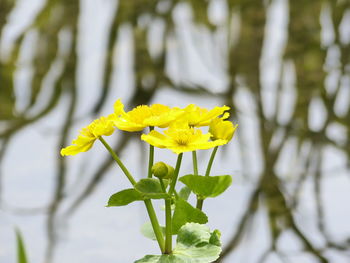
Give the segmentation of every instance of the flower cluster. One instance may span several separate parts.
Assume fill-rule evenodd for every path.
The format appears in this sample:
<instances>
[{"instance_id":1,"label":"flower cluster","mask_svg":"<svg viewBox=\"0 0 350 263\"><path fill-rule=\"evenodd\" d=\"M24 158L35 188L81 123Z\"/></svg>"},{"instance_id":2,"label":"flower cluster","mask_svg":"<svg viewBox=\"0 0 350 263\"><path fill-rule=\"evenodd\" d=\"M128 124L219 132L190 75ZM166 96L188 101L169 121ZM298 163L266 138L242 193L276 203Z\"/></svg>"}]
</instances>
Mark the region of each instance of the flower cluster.
<instances>
[{"instance_id":1,"label":"flower cluster","mask_svg":"<svg viewBox=\"0 0 350 263\"><path fill-rule=\"evenodd\" d=\"M229 107L225 106L221 107L216 107L210 110L191 104L182 109L175 107L172 108L161 104L154 104L150 106L145 105L141 105L127 112L124 111L124 106L120 100L117 100L114 105L114 113L106 117L102 117L94 121L86 127L82 129L76 140L73 140L72 145L61 150L61 155L74 155L78 153L87 151L92 147L95 140L102 136L109 136L117 129L130 132L141 131L147 127L151 127L150 134L142 134L141 139L154 146L160 148L166 148L172 150L175 154L202 149L207 149L226 144L232 138L237 126L227 120ZM209 126L209 132L204 134L198 127ZM155 127L162 128L168 128L162 133L152 129Z\"/></svg>"},{"instance_id":2,"label":"flower cluster","mask_svg":"<svg viewBox=\"0 0 350 263\"><path fill-rule=\"evenodd\" d=\"M214 108L210 110L191 104L184 108L170 107L161 104L145 105L138 106L130 111L126 112L121 101L117 100L114 105L114 113L96 120L83 129L71 145L61 150L61 155L72 155L90 150L96 140L100 140L116 162L130 182L132 187L113 194L109 199L107 207L125 206L133 202L143 201L149 216L151 228L147 229L146 223L145 235L156 239L162 255L148 255L134 263L168 262L209 263L214 261L219 257L221 250L220 233L217 229L212 232L205 225L208 221L207 215L202 211L203 203L206 198L213 198L223 193L233 183L230 175L210 176L211 169L218 147L227 143L232 139L237 126L227 120L229 107L225 106ZM150 131L148 134L142 134L140 139L150 144L148 169L147 178L136 180L103 137L113 134L116 129L129 132L139 132L148 127ZM169 149L178 155L175 167L163 162L154 163L154 147ZM204 176L199 173L196 150L200 150L213 148ZM193 174L179 175L183 153L192 151ZM161 228L152 203L152 199L164 199L165 209L165 226ZM196 194L196 207L192 206L188 200L190 193ZM172 235L178 235L176 247L172 246ZM179 192L175 189L178 181L185 185ZM197 244L201 244L200 249Z\"/></svg>"}]
</instances>

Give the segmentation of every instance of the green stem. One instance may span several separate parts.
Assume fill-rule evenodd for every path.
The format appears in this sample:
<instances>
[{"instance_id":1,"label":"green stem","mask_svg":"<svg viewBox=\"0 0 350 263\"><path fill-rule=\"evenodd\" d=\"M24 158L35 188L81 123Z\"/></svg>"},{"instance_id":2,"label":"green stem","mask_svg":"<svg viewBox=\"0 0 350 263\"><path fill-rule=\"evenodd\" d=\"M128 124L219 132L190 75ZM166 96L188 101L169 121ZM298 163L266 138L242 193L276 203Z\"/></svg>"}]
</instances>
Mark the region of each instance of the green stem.
<instances>
[{"instance_id":1,"label":"green stem","mask_svg":"<svg viewBox=\"0 0 350 263\"><path fill-rule=\"evenodd\" d=\"M198 169L197 156L196 151L193 151L192 154L193 165L194 175L198 175ZM203 202L203 200L200 200L198 196L197 197L197 201L196 208L197 208L201 210L202 210Z\"/></svg>"},{"instance_id":2,"label":"green stem","mask_svg":"<svg viewBox=\"0 0 350 263\"><path fill-rule=\"evenodd\" d=\"M171 254L172 252L172 222L171 203L171 199L166 199L165 202L165 218L166 222L165 245L165 249L164 254Z\"/></svg>"},{"instance_id":3,"label":"green stem","mask_svg":"<svg viewBox=\"0 0 350 263\"><path fill-rule=\"evenodd\" d=\"M171 203L171 199L166 199L165 202L165 223L166 221L165 230L165 245L164 254L171 254L172 250L172 224ZM166 193L166 189L162 178L159 178L160 184L162 189L164 193Z\"/></svg>"},{"instance_id":4,"label":"green stem","mask_svg":"<svg viewBox=\"0 0 350 263\"><path fill-rule=\"evenodd\" d=\"M178 200L179 198L179 196L176 190L174 190L175 199Z\"/></svg>"},{"instance_id":5,"label":"green stem","mask_svg":"<svg viewBox=\"0 0 350 263\"><path fill-rule=\"evenodd\" d=\"M199 199L197 195L197 199L196 208L197 208L201 210L202 210L203 204L204 199L203 201L203 199Z\"/></svg>"},{"instance_id":6,"label":"green stem","mask_svg":"<svg viewBox=\"0 0 350 263\"><path fill-rule=\"evenodd\" d=\"M166 193L166 189L162 178L159 178L159 181L163 192Z\"/></svg>"},{"instance_id":7,"label":"green stem","mask_svg":"<svg viewBox=\"0 0 350 263\"><path fill-rule=\"evenodd\" d=\"M164 242L164 238L155 212L152 204L151 200L144 200L145 205L152 225L157 240L161 251L163 254L165 245ZM113 158L117 163L129 180L132 185L136 185L136 182L128 170L122 162L117 155L105 140L101 137L98 138L109 152Z\"/></svg>"},{"instance_id":8,"label":"green stem","mask_svg":"<svg viewBox=\"0 0 350 263\"><path fill-rule=\"evenodd\" d=\"M193 167L194 175L198 175L198 167L197 156L196 151L192 151L192 155Z\"/></svg>"},{"instance_id":9,"label":"green stem","mask_svg":"<svg viewBox=\"0 0 350 263\"><path fill-rule=\"evenodd\" d=\"M210 174L211 169L212 167L213 161L217 152L218 148L218 146L216 146L213 150L209 160L205 175L205 176L209 176ZM200 199L197 195L197 199L196 208L197 208L201 210L202 210L203 207L204 199Z\"/></svg>"},{"instance_id":10,"label":"green stem","mask_svg":"<svg viewBox=\"0 0 350 263\"><path fill-rule=\"evenodd\" d=\"M175 187L177 180L179 172L179 171L181 164L183 153L180 153L178 156L175 169L173 177L171 183L168 193L171 197L175 189Z\"/></svg>"},{"instance_id":11,"label":"green stem","mask_svg":"<svg viewBox=\"0 0 350 263\"><path fill-rule=\"evenodd\" d=\"M154 161L154 146L150 145L149 152L149 156L148 173L148 178L152 178L152 168ZM155 127L151 126L149 127L150 131L154 130L154 128Z\"/></svg>"},{"instance_id":12,"label":"green stem","mask_svg":"<svg viewBox=\"0 0 350 263\"><path fill-rule=\"evenodd\" d=\"M214 159L217 151L218 150L218 146L216 146L213 150L209 161L208 164L206 171L205 176L209 176L210 174L211 169L213 162Z\"/></svg>"},{"instance_id":13,"label":"green stem","mask_svg":"<svg viewBox=\"0 0 350 263\"><path fill-rule=\"evenodd\" d=\"M131 184L134 185L136 184L136 182L134 178L133 178L131 174L122 162L117 155L105 140L101 137L99 137L99 139L105 147L109 152L113 158L117 163L121 169L127 177Z\"/></svg>"},{"instance_id":14,"label":"green stem","mask_svg":"<svg viewBox=\"0 0 350 263\"><path fill-rule=\"evenodd\" d=\"M169 199L170 200L165 200L166 216L166 228L165 249L165 253L167 254L171 254L172 250L172 224L171 219L172 221L171 215L172 217L171 210L171 200ZM168 193L171 197L175 191L175 187L179 172L181 164L183 153L180 153L178 156L174 173L171 183Z\"/></svg>"},{"instance_id":15,"label":"green stem","mask_svg":"<svg viewBox=\"0 0 350 263\"><path fill-rule=\"evenodd\" d=\"M164 249L165 247L163 234L160 227L155 211L152 204L151 200L147 199L148 200L144 200L145 205L151 222L159 247L160 247L161 253L164 253Z\"/></svg>"}]
</instances>

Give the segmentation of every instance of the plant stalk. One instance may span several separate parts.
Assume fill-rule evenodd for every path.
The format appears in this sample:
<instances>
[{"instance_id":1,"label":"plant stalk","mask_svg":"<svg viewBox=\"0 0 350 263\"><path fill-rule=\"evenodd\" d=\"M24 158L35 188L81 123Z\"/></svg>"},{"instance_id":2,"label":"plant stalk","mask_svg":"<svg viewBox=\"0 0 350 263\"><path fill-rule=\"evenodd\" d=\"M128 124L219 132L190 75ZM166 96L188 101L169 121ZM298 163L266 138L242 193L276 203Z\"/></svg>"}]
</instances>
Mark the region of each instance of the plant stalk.
<instances>
[{"instance_id":1,"label":"plant stalk","mask_svg":"<svg viewBox=\"0 0 350 263\"><path fill-rule=\"evenodd\" d=\"M212 167L213 161L217 152L218 148L218 146L216 146L213 150L209 161L208 164L206 171L205 176L209 176L210 174L211 169Z\"/></svg>"},{"instance_id":2,"label":"plant stalk","mask_svg":"<svg viewBox=\"0 0 350 263\"><path fill-rule=\"evenodd\" d=\"M148 171L148 178L152 178L152 168L154 161L154 146L150 144L149 152L149 156ZM151 126L149 128L150 131L154 130L154 128L155 127Z\"/></svg>"},{"instance_id":3,"label":"plant stalk","mask_svg":"<svg viewBox=\"0 0 350 263\"><path fill-rule=\"evenodd\" d=\"M164 253L165 249L164 239L163 234L160 227L155 211L152 204L151 200L147 199L148 200L144 200L145 205L151 222L152 226L154 232L160 249L162 254Z\"/></svg>"},{"instance_id":4,"label":"plant stalk","mask_svg":"<svg viewBox=\"0 0 350 263\"><path fill-rule=\"evenodd\" d=\"M201 210L202 210L203 204L204 199L203 201L203 199L199 199L197 195L197 199L196 208L197 208Z\"/></svg>"},{"instance_id":5,"label":"plant stalk","mask_svg":"<svg viewBox=\"0 0 350 263\"><path fill-rule=\"evenodd\" d=\"M198 175L198 167L197 156L196 151L192 151L192 155L193 167L194 175Z\"/></svg>"},{"instance_id":6,"label":"plant stalk","mask_svg":"<svg viewBox=\"0 0 350 263\"><path fill-rule=\"evenodd\" d=\"M144 200L145 205L152 225L154 233L155 233L158 244L162 253L164 253L165 244L164 243L164 238L154 209L151 200ZM133 187L136 183L135 179L133 178L131 174L125 166L117 155L105 140L101 137L98 138L109 152L113 158L117 163L129 180Z\"/></svg>"},{"instance_id":7,"label":"plant stalk","mask_svg":"<svg viewBox=\"0 0 350 263\"><path fill-rule=\"evenodd\" d=\"M159 178L159 181L163 192L166 193L166 190L163 179L161 178Z\"/></svg>"},{"instance_id":8,"label":"plant stalk","mask_svg":"<svg viewBox=\"0 0 350 263\"><path fill-rule=\"evenodd\" d=\"M137 183L131 174L125 166L117 155L105 140L101 137L99 137L99 139L105 147L109 152L113 158L117 163L121 169L127 177L131 184L134 185Z\"/></svg>"},{"instance_id":9,"label":"plant stalk","mask_svg":"<svg viewBox=\"0 0 350 263\"><path fill-rule=\"evenodd\" d=\"M171 183L168 193L171 197L175 189L175 187L177 180L181 164L183 153L180 153L178 156L175 169L173 177Z\"/></svg>"},{"instance_id":10,"label":"plant stalk","mask_svg":"<svg viewBox=\"0 0 350 263\"><path fill-rule=\"evenodd\" d=\"M171 254L172 252L172 224L171 203L171 199L167 200L165 200L166 218L166 228L165 249L165 254ZM183 153L180 153L178 156L174 173L168 193L171 197L175 191L175 187L177 180L181 164Z\"/></svg>"},{"instance_id":11,"label":"plant stalk","mask_svg":"<svg viewBox=\"0 0 350 263\"><path fill-rule=\"evenodd\" d=\"M165 216L166 224L165 248L164 254L171 254L172 252L172 220L171 203L171 199L166 199L165 202Z\"/></svg>"},{"instance_id":12,"label":"plant stalk","mask_svg":"<svg viewBox=\"0 0 350 263\"><path fill-rule=\"evenodd\" d=\"M218 148L218 146L216 146L213 150L209 160L205 175L205 176L209 176L210 174L211 169L212 167L213 161L217 152ZM197 199L196 208L197 208L201 210L202 210L203 207L204 199L200 199L197 195Z\"/></svg>"}]
</instances>

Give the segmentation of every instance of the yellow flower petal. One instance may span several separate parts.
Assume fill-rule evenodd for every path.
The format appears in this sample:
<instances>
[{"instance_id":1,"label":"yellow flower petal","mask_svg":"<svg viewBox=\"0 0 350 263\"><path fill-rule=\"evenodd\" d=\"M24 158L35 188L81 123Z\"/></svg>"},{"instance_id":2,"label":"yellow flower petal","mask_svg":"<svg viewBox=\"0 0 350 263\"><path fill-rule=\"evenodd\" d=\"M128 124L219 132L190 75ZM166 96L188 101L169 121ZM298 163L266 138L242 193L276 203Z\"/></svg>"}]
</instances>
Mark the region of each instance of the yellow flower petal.
<instances>
[{"instance_id":1,"label":"yellow flower petal","mask_svg":"<svg viewBox=\"0 0 350 263\"><path fill-rule=\"evenodd\" d=\"M96 138L103 135L107 136L111 135L114 131L114 127L113 124L110 119L105 117L101 117L101 118L94 121L88 126L88 128L94 136Z\"/></svg>"},{"instance_id":2,"label":"yellow flower petal","mask_svg":"<svg viewBox=\"0 0 350 263\"><path fill-rule=\"evenodd\" d=\"M150 107L150 108L152 115L145 119L145 125L150 126L164 128L168 127L171 123L184 113L184 111L179 108L175 107L176 108L171 108L167 106L160 104L155 104Z\"/></svg>"},{"instance_id":3,"label":"yellow flower petal","mask_svg":"<svg viewBox=\"0 0 350 263\"><path fill-rule=\"evenodd\" d=\"M114 131L113 121L112 123L110 116L106 117L102 117L94 121L80 131L80 133L76 139L72 141L72 145L64 148L60 151L62 156L70 155L74 155L81 152L85 152L89 150L93 145L96 139L97 139L101 136L107 136L111 135Z\"/></svg>"},{"instance_id":4,"label":"yellow flower petal","mask_svg":"<svg viewBox=\"0 0 350 263\"><path fill-rule=\"evenodd\" d=\"M124 113L125 113L124 108L124 106L120 99L118 99L114 104L114 114L118 115L118 116Z\"/></svg>"},{"instance_id":5,"label":"yellow flower petal","mask_svg":"<svg viewBox=\"0 0 350 263\"><path fill-rule=\"evenodd\" d=\"M227 141L223 140L209 141L211 135L210 133L202 134L202 131L189 126L183 122L175 123L169 127L170 128L164 131L164 135L156 131L151 131L148 135L144 134L141 137L141 139L156 147L161 148L167 148L171 150L177 154L185 152L192 151L200 149L208 149L220 145L227 143Z\"/></svg>"},{"instance_id":6,"label":"yellow flower petal","mask_svg":"<svg viewBox=\"0 0 350 263\"><path fill-rule=\"evenodd\" d=\"M207 126L210 124L211 120L221 115L226 111L230 109L228 106L216 107L210 110L208 110L204 108L199 107L193 104L189 104L184 110L186 113L184 114L182 119L187 121L190 126L198 127L203 126ZM223 118L224 118L228 117L226 113Z\"/></svg>"},{"instance_id":7,"label":"yellow flower petal","mask_svg":"<svg viewBox=\"0 0 350 263\"><path fill-rule=\"evenodd\" d=\"M123 113L120 117L115 120L114 119L114 124L118 129L131 132L144 130L143 129L147 126L145 126L144 121L145 118L150 116L152 114L151 113L148 106L144 105L141 105L126 113Z\"/></svg>"},{"instance_id":8,"label":"yellow flower petal","mask_svg":"<svg viewBox=\"0 0 350 263\"><path fill-rule=\"evenodd\" d=\"M71 145L62 149L60 153L61 153L62 156L73 155L75 155L81 152L85 152L89 150L92 147L95 140L96 139L79 136L78 139L77 139L73 141L73 145Z\"/></svg>"},{"instance_id":9,"label":"yellow flower petal","mask_svg":"<svg viewBox=\"0 0 350 263\"><path fill-rule=\"evenodd\" d=\"M156 147L161 148L165 148L167 144L168 145L166 136L165 136L154 130L153 130L148 134L142 134L141 139Z\"/></svg>"},{"instance_id":10,"label":"yellow flower petal","mask_svg":"<svg viewBox=\"0 0 350 263\"><path fill-rule=\"evenodd\" d=\"M231 140L233 136L238 125L234 125L231 121L227 121L220 118L215 118L217 119L212 120L210 124L209 131L213 136L213 139L218 140L216 139L221 139L229 141Z\"/></svg>"},{"instance_id":11,"label":"yellow flower petal","mask_svg":"<svg viewBox=\"0 0 350 263\"><path fill-rule=\"evenodd\" d=\"M147 127L151 126L164 128L169 126L179 115L183 114L183 110L176 108L171 108L167 106L160 104L156 104L149 106L145 105L141 105L126 113L124 111L119 118L114 119L114 124L118 129L131 132L140 131ZM120 107L118 104L115 108L119 109Z\"/></svg>"}]
</instances>

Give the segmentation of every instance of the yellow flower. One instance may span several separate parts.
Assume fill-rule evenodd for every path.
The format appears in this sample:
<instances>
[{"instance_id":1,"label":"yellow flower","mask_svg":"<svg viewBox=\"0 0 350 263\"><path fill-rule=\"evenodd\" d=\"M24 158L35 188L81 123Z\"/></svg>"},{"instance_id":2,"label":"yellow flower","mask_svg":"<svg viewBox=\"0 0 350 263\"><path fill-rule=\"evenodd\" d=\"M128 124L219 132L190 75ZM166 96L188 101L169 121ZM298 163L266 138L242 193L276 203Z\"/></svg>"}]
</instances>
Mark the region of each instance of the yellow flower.
<instances>
[{"instance_id":1,"label":"yellow flower","mask_svg":"<svg viewBox=\"0 0 350 263\"><path fill-rule=\"evenodd\" d=\"M189 127L187 123L181 122L183 123L174 123L162 134L158 132L153 130L148 134L142 134L141 139L156 147L161 148L167 148L178 154L185 152L192 151L200 149L208 149L220 145L227 143L227 140L221 140L209 141L211 134L209 133L203 135L201 130Z\"/></svg>"},{"instance_id":2,"label":"yellow flower","mask_svg":"<svg viewBox=\"0 0 350 263\"><path fill-rule=\"evenodd\" d=\"M198 127L203 126L207 126L210 124L211 120L223 114L225 115L223 117L224 119L228 117L228 113L223 113L231 108L227 107L229 106L215 107L211 110L208 110L204 108L198 107L197 105L191 104L184 109L185 113L182 118L185 122L186 120L190 126Z\"/></svg>"},{"instance_id":3,"label":"yellow flower","mask_svg":"<svg viewBox=\"0 0 350 263\"><path fill-rule=\"evenodd\" d=\"M216 118L210 122L209 131L213 136L214 141L215 140L219 139L229 141L231 140L233 136L238 125L234 125L231 121L224 120L220 118Z\"/></svg>"},{"instance_id":4,"label":"yellow flower","mask_svg":"<svg viewBox=\"0 0 350 263\"><path fill-rule=\"evenodd\" d=\"M94 121L80 131L80 133L76 139L72 141L72 145L66 147L61 150L61 155L63 156L70 155L74 155L81 152L85 152L89 150L93 145L96 139L103 135L108 136L112 134L114 130L113 122L111 121L112 115L106 117L102 117Z\"/></svg>"},{"instance_id":5,"label":"yellow flower","mask_svg":"<svg viewBox=\"0 0 350 263\"><path fill-rule=\"evenodd\" d=\"M184 111L177 107L171 108L167 106L160 104L154 104L150 106L151 116L144 121L145 125L163 128L169 127L169 125L173 122L181 115L183 115Z\"/></svg>"},{"instance_id":6,"label":"yellow flower","mask_svg":"<svg viewBox=\"0 0 350 263\"><path fill-rule=\"evenodd\" d=\"M115 107L122 110L121 116L114 119L114 124L118 129L131 132L140 131L149 126L158 127L164 128L170 126L168 125L184 112L180 108L171 108L167 106L160 104L156 104L149 106L145 105L141 105L126 113L121 106L119 101Z\"/></svg>"}]
</instances>

